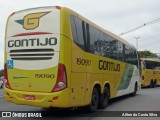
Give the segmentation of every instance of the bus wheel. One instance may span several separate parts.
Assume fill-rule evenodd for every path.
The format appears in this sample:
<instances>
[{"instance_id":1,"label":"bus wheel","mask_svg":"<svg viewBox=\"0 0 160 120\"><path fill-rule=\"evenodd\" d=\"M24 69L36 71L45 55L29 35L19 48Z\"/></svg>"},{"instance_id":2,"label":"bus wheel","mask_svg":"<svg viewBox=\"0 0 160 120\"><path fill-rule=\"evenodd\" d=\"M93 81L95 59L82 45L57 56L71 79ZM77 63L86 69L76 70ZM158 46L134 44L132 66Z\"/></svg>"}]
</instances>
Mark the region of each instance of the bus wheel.
<instances>
[{"instance_id":1,"label":"bus wheel","mask_svg":"<svg viewBox=\"0 0 160 120\"><path fill-rule=\"evenodd\" d=\"M87 106L87 110L90 112L95 112L96 111L98 107L99 99L98 91L95 87L92 92L92 96L90 105Z\"/></svg>"},{"instance_id":2,"label":"bus wheel","mask_svg":"<svg viewBox=\"0 0 160 120\"><path fill-rule=\"evenodd\" d=\"M151 80L150 85L150 86L148 87L153 88L154 85L152 84L154 84L153 81L154 80Z\"/></svg>"},{"instance_id":3,"label":"bus wheel","mask_svg":"<svg viewBox=\"0 0 160 120\"><path fill-rule=\"evenodd\" d=\"M104 93L100 95L99 102L99 108L103 109L107 107L109 100L109 91L107 87L105 87L103 92Z\"/></svg>"},{"instance_id":4,"label":"bus wheel","mask_svg":"<svg viewBox=\"0 0 160 120\"><path fill-rule=\"evenodd\" d=\"M154 80L153 87L154 89L157 85L157 81L155 80Z\"/></svg>"},{"instance_id":5,"label":"bus wheel","mask_svg":"<svg viewBox=\"0 0 160 120\"><path fill-rule=\"evenodd\" d=\"M135 96L137 93L137 87L138 89L137 83L135 83L134 92L130 94L132 95L130 96Z\"/></svg>"}]
</instances>

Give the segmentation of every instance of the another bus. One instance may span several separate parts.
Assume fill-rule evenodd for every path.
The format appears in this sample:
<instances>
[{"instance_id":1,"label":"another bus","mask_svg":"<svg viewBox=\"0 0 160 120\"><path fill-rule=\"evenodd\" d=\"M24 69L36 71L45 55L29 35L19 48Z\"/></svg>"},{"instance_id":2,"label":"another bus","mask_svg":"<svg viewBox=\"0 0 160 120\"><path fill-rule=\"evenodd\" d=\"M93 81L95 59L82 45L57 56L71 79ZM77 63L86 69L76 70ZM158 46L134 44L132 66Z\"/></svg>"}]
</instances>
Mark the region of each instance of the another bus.
<instances>
[{"instance_id":1,"label":"another bus","mask_svg":"<svg viewBox=\"0 0 160 120\"><path fill-rule=\"evenodd\" d=\"M156 58L141 58L142 72L142 81L141 83L142 87L148 87L153 88L157 86L158 85L160 85L160 60Z\"/></svg>"},{"instance_id":2,"label":"another bus","mask_svg":"<svg viewBox=\"0 0 160 120\"><path fill-rule=\"evenodd\" d=\"M15 12L9 16L6 28L5 45L5 77L6 81L5 88L5 98L9 101L18 104L46 107L53 107L64 108L85 106L90 111L94 111L98 108L106 108L109 99L128 94L135 95L141 86L140 81L138 53L134 47L121 38L108 31L103 29L70 9L63 7L56 6L54 7L43 7L24 10Z\"/></svg>"}]
</instances>

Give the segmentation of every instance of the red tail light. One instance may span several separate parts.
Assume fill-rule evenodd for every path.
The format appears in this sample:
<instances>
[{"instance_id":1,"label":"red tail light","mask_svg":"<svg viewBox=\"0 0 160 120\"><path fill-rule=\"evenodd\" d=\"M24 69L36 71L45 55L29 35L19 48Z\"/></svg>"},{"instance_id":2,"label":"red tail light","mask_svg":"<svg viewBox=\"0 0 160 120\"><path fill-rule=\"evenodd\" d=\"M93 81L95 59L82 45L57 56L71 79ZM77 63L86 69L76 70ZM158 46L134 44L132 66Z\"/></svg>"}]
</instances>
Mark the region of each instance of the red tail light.
<instances>
[{"instance_id":1,"label":"red tail light","mask_svg":"<svg viewBox=\"0 0 160 120\"><path fill-rule=\"evenodd\" d=\"M142 80L144 80L144 76L142 76Z\"/></svg>"},{"instance_id":2,"label":"red tail light","mask_svg":"<svg viewBox=\"0 0 160 120\"><path fill-rule=\"evenodd\" d=\"M7 68L7 64L5 62L4 69L4 81L5 87L9 88L10 90L11 88L11 87L8 81L8 75Z\"/></svg>"},{"instance_id":3,"label":"red tail light","mask_svg":"<svg viewBox=\"0 0 160 120\"><path fill-rule=\"evenodd\" d=\"M61 10L61 7L59 6L54 6L58 9Z\"/></svg>"},{"instance_id":4,"label":"red tail light","mask_svg":"<svg viewBox=\"0 0 160 120\"><path fill-rule=\"evenodd\" d=\"M53 92L61 91L62 90L66 88L67 86L67 80L66 69L64 64L59 64L58 69L57 80L55 85L52 91Z\"/></svg>"}]
</instances>

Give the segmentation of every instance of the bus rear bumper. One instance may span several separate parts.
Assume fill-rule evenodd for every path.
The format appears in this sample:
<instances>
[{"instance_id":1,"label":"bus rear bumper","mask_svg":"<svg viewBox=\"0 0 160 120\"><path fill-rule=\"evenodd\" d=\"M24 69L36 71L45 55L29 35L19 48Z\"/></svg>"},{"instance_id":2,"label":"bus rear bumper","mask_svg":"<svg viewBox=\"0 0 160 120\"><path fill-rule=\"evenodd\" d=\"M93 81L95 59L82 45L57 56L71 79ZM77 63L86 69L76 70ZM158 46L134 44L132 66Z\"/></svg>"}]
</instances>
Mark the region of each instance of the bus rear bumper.
<instances>
[{"instance_id":1,"label":"bus rear bumper","mask_svg":"<svg viewBox=\"0 0 160 120\"><path fill-rule=\"evenodd\" d=\"M5 94L4 92L6 100L13 103L23 105L27 105L34 106L43 107L47 108L52 107L64 108L69 107L68 104L68 89L65 89L61 91L52 93L33 92L22 91L12 90L5 87Z\"/></svg>"}]
</instances>

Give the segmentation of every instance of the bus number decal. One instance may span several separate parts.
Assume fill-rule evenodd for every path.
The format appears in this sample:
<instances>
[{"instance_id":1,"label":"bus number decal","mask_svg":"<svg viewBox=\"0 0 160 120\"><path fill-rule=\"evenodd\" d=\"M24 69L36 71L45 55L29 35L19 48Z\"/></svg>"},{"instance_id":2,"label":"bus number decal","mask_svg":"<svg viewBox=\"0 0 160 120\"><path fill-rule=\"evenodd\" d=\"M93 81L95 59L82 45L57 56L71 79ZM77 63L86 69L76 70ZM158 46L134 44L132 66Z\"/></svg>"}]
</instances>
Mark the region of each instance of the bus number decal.
<instances>
[{"instance_id":1,"label":"bus number decal","mask_svg":"<svg viewBox=\"0 0 160 120\"><path fill-rule=\"evenodd\" d=\"M53 79L55 77L54 74L35 74L35 78L48 78Z\"/></svg>"},{"instance_id":2,"label":"bus number decal","mask_svg":"<svg viewBox=\"0 0 160 120\"><path fill-rule=\"evenodd\" d=\"M75 64L87 66L91 66L91 60L84 59L80 58L76 58L77 63Z\"/></svg>"}]
</instances>

